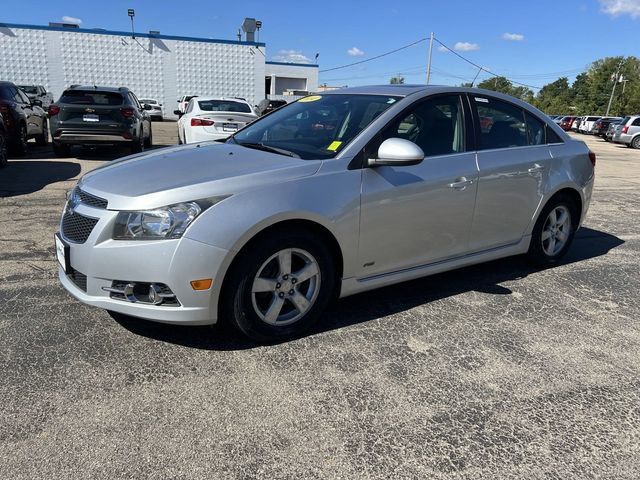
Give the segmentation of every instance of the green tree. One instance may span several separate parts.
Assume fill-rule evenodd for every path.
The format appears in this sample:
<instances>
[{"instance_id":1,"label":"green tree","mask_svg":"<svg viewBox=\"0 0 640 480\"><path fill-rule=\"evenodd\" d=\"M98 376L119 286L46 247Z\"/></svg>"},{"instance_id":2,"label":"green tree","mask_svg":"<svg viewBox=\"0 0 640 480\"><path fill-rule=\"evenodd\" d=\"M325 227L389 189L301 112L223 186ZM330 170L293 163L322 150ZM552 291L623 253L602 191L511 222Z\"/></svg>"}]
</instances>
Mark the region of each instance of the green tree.
<instances>
[{"instance_id":1,"label":"green tree","mask_svg":"<svg viewBox=\"0 0 640 480\"><path fill-rule=\"evenodd\" d=\"M535 98L534 103L537 108L549 114L560 114L572 112L573 94L567 77L562 77L557 80L546 85L540 90Z\"/></svg>"},{"instance_id":2,"label":"green tree","mask_svg":"<svg viewBox=\"0 0 640 480\"><path fill-rule=\"evenodd\" d=\"M510 80L502 76L498 76L484 80L478 84L478 88L481 88L495 91L507 94L521 99L528 102L532 101L534 96L532 91L528 87L514 85Z\"/></svg>"},{"instance_id":3,"label":"green tree","mask_svg":"<svg viewBox=\"0 0 640 480\"><path fill-rule=\"evenodd\" d=\"M404 77L400 74L398 74L398 75L391 78L390 80L390 84L404 84L405 82L405 81Z\"/></svg>"}]
</instances>

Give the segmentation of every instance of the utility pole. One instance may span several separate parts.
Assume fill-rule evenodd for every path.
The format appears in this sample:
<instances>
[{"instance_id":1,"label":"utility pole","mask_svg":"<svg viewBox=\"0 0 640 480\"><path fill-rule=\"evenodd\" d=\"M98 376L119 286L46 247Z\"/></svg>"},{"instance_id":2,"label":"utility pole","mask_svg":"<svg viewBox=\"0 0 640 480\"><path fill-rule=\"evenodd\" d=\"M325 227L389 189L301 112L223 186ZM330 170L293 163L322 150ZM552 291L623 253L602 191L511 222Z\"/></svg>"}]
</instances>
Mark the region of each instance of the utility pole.
<instances>
[{"instance_id":1,"label":"utility pole","mask_svg":"<svg viewBox=\"0 0 640 480\"><path fill-rule=\"evenodd\" d=\"M429 85L430 81L431 70L432 58L432 52L433 46L434 34L432 31L430 34L430 39L428 57L428 61L426 79L426 84Z\"/></svg>"},{"instance_id":2,"label":"utility pole","mask_svg":"<svg viewBox=\"0 0 640 480\"><path fill-rule=\"evenodd\" d=\"M624 62L624 57L623 57L618 65L616 72L614 75L613 82L613 86L611 94L605 116L609 116L609 114L613 99L615 92L616 86L619 80L620 70Z\"/></svg>"}]
</instances>

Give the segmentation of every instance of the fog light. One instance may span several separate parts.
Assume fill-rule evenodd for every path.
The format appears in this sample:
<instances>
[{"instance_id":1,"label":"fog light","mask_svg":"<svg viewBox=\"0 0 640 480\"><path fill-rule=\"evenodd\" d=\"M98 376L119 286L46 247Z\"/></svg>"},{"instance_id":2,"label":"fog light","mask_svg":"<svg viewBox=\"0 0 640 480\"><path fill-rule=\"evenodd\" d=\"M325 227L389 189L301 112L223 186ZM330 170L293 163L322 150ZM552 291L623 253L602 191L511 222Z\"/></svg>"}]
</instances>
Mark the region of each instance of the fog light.
<instances>
[{"instance_id":1,"label":"fog light","mask_svg":"<svg viewBox=\"0 0 640 480\"><path fill-rule=\"evenodd\" d=\"M158 305L163 302L163 298L160 294L160 290L156 284L152 284L149 286L148 299L149 297L149 302L155 305Z\"/></svg>"},{"instance_id":2,"label":"fog light","mask_svg":"<svg viewBox=\"0 0 640 480\"><path fill-rule=\"evenodd\" d=\"M200 279L198 280L194 280L190 282L191 285L194 290L199 291L208 290L212 285L212 279Z\"/></svg>"}]
</instances>

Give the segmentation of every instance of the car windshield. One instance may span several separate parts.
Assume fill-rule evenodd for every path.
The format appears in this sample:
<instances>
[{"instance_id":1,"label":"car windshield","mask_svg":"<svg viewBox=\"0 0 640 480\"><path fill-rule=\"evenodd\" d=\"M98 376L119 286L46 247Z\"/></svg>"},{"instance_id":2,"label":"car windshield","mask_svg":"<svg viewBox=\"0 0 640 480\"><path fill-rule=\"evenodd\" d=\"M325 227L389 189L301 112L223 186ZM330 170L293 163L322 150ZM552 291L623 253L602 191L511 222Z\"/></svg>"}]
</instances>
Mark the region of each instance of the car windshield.
<instances>
[{"instance_id":1,"label":"car windshield","mask_svg":"<svg viewBox=\"0 0 640 480\"><path fill-rule=\"evenodd\" d=\"M37 87L33 86L19 86L25 93L32 94L37 94Z\"/></svg>"},{"instance_id":2,"label":"car windshield","mask_svg":"<svg viewBox=\"0 0 640 480\"><path fill-rule=\"evenodd\" d=\"M397 101L399 97L376 95L331 94L322 96L318 95L305 97L279 109L246 127L232 137L229 141L244 144L260 145L288 151L303 159L323 159L332 158L363 130L379 115Z\"/></svg>"},{"instance_id":3,"label":"car windshield","mask_svg":"<svg viewBox=\"0 0 640 480\"><path fill-rule=\"evenodd\" d=\"M121 105L123 101L123 97L119 93L111 92L106 92L84 91L73 90L64 92L60 100L61 103L71 104L92 105Z\"/></svg>"},{"instance_id":4,"label":"car windshield","mask_svg":"<svg viewBox=\"0 0 640 480\"><path fill-rule=\"evenodd\" d=\"M251 109L249 105L245 103L225 100L200 100L198 102L199 106L202 111L213 111L230 112L251 113Z\"/></svg>"}]
</instances>

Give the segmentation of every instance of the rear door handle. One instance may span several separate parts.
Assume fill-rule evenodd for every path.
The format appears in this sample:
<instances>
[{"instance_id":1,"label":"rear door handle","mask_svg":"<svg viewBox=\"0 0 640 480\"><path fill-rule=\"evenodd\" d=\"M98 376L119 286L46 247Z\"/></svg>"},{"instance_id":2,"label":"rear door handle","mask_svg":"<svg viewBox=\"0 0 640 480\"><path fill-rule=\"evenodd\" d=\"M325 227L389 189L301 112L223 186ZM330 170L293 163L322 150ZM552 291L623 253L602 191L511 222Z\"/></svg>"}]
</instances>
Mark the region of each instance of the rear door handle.
<instances>
[{"instance_id":1,"label":"rear door handle","mask_svg":"<svg viewBox=\"0 0 640 480\"><path fill-rule=\"evenodd\" d=\"M473 184L473 180L469 180L465 177L461 177L457 179L456 180L456 181L448 184L448 187L451 188L458 190L463 190L468 186L472 184Z\"/></svg>"},{"instance_id":2,"label":"rear door handle","mask_svg":"<svg viewBox=\"0 0 640 480\"><path fill-rule=\"evenodd\" d=\"M545 167L542 165L538 164L534 164L534 166L528 169L529 174L530 173L535 173L544 170Z\"/></svg>"}]
</instances>

